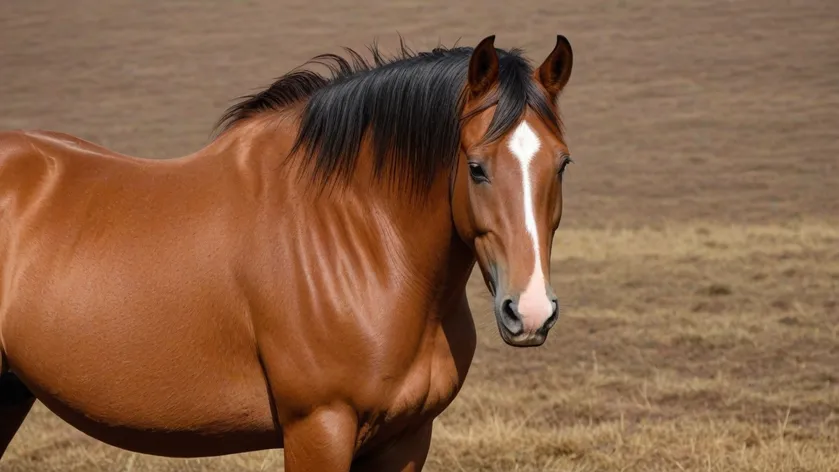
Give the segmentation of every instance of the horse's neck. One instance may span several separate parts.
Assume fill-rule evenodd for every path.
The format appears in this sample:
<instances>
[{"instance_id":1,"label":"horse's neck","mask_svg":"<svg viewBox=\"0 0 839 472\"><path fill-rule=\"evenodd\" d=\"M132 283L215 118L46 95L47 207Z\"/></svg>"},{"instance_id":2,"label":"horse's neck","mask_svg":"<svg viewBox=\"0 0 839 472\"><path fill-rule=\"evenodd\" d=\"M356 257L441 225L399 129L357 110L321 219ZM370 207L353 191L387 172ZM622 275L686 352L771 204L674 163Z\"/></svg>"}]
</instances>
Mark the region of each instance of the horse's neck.
<instances>
[{"instance_id":1,"label":"horse's neck","mask_svg":"<svg viewBox=\"0 0 839 472\"><path fill-rule=\"evenodd\" d=\"M454 229L446 177L440 177L424 202L420 204L404 195L390 193L377 185L371 185L366 179L352 190L353 198L334 200L340 211L345 211L348 205L359 204L366 216L366 221L378 236L376 243L387 259L381 262L391 276L412 279L417 288L426 292L435 303L445 304L452 299L458 300L463 293L474 263L474 256L471 251L459 238Z\"/></svg>"},{"instance_id":2,"label":"horse's neck","mask_svg":"<svg viewBox=\"0 0 839 472\"><path fill-rule=\"evenodd\" d=\"M442 299L441 301L459 297L463 294L475 260L473 253L460 239L453 226L448 198L441 199L444 209L437 212L428 210L423 213L418 212L411 216L411 223L406 223L400 232L406 238L405 255L413 264L413 270L425 278Z\"/></svg>"},{"instance_id":3,"label":"horse's neck","mask_svg":"<svg viewBox=\"0 0 839 472\"><path fill-rule=\"evenodd\" d=\"M448 176L440 175L421 204L399 193L400 189L374 182L370 176L369 159L361 159L355 174L347 186L339 184L334 191L318 194L309 186L309 179L298 179L298 159L285 161L296 131L291 120L264 119L264 124L254 120L253 124L239 128L220 148L227 155L231 144L242 151L237 151L240 169L249 169L263 176L258 178L271 196L267 199L276 212L276 218L301 227L292 232L308 239L300 243L312 248L313 253L328 254L339 259L350 253L348 260L356 259L369 267L354 267L353 272L366 274L376 273L384 278L398 279L411 278L418 289L433 295L440 302L462 295L474 263L474 255L460 240L453 228ZM320 249L311 246L319 244L325 246ZM337 274L351 277L355 274Z\"/></svg>"}]
</instances>

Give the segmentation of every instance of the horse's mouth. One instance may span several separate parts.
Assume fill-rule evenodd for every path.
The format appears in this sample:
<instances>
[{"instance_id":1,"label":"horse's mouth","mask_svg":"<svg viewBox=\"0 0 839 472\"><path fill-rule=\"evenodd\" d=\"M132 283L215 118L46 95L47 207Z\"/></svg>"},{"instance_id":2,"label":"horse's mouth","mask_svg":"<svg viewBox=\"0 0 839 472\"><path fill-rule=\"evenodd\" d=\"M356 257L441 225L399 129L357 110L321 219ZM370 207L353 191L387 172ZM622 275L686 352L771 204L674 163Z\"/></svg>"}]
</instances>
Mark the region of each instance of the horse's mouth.
<instances>
[{"instance_id":1,"label":"horse's mouth","mask_svg":"<svg viewBox=\"0 0 839 472\"><path fill-rule=\"evenodd\" d=\"M547 334L538 332L515 335L510 334L503 326L496 316L496 324L501 338L508 346L519 348L527 348L538 347L544 344L547 338Z\"/></svg>"}]
</instances>

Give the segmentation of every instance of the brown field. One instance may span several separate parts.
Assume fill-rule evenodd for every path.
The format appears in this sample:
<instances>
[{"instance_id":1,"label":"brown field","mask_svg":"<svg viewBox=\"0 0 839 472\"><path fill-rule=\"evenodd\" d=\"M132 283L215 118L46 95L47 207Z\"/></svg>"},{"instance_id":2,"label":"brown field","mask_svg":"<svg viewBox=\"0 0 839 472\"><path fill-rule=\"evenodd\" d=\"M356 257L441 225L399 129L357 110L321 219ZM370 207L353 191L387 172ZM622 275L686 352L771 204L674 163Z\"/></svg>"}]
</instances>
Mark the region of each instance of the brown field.
<instances>
[{"instance_id":1,"label":"brown field","mask_svg":"<svg viewBox=\"0 0 839 472\"><path fill-rule=\"evenodd\" d=\"M45 128L70 132L126 153L155 158L187 154L207 142L211 126L233 98L252 91L317 53L365 45L376 36L390 49L399 31L416 50L454 41L469 45L494 32L501 47L523 46L537 62L551 49L557 31L567 35L575 49L575 71L561 103L576 164L566 176L564 221L557 235L552 281L565 306L563 317L543 348L518 350L505 346L496 332L483 282L474 277L470 289L479 329L479 347L464 390L437 422L427 471L839 471L839 63L839 4L834 0L585 1L451 2L258 1L254 0L152 2L83 0L73 2L5 0L0 11L0 128ZM67 426L38 403L0 464L0 471L265 471L281 469L282 452L274 451L195 460L174 460L128 453L99 443Z\"/></svg>"}]
</instances>

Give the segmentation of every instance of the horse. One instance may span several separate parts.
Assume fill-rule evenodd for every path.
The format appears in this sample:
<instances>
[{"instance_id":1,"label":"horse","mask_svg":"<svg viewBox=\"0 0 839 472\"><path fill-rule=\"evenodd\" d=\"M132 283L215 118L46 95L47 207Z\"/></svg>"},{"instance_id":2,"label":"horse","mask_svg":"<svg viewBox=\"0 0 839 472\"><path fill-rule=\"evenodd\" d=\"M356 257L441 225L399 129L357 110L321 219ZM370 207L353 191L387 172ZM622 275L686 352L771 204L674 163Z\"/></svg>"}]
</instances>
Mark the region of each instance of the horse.
<instances>
[{"instance_id":1,"label":"horse","mask_svg":"<svg viewBox=\"0 0 839 472\"><path fill-rule=\"evenodd\" d=\"M403 44L392 57L371 46L372 60L347 47L348 57L325 53L304 64L326 66L328 73L298 66L263 91L237 99L219 120L207 145L193 154L158 160L127 156L64 132L10 129L0 137L0 458L37 398L61 419L92 438L127 451L178 458L214 456L282 447L286 471L420 471L428 458L433 420L449 406L463 385L476 348L476 329L465 291L476 263L492 298L498 334L507 345L529 349L543 344L559 316L559 303L550 283L552 241L562 215L562 177L571 159L557 102L572 72L571 43L561 34L542 65L534 68L520 49L496 49L494 34L473 47L459 46L415 52Z\"/></svg>"}]
</instances>

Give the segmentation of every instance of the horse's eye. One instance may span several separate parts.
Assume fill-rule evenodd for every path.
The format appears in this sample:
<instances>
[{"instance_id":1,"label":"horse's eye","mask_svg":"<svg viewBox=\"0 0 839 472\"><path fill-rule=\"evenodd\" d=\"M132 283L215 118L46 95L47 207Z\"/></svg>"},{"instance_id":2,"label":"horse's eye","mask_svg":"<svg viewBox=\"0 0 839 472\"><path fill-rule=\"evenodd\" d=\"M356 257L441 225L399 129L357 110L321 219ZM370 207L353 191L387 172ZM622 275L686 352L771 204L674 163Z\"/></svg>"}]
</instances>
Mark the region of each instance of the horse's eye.
<instances>
[{"instance_id":1,"label":"horse's eye","mask_svg":"<svg viewBox=\"0 0 839 472\"><path fill-rule=\"evenodd\" d=\"M489 180L483 168L479 163L473 162L469 162L469 170L471 178L477 183L488 182Z\"/></svg>"},{"instance_id":2,"label":"horse's eye","mask_svg":"<svg viewBox=\"0 0 839 472\"><path fill-rule=\"evenodd\" d=\"M558 176L559 176L561 180L568 164L570 164L574 162L570 157L566 157L562 162L562 163L558 172Z\"/></svg>"}]
</instances>

